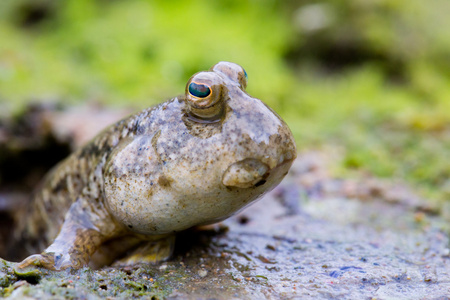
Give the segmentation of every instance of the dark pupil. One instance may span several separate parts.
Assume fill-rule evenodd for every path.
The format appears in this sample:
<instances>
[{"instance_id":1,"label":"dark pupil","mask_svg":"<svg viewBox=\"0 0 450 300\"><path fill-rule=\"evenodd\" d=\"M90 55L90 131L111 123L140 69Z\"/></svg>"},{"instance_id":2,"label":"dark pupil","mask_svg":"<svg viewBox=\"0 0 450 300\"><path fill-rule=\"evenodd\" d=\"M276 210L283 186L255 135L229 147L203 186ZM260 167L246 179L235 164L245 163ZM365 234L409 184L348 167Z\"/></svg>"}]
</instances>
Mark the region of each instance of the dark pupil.
<instances>
[{"instance_id":1,"label":"dark pupil","mask_svg":"<svg viewBox=\"0 0 450 300\"><path fill-rule=\"evenodd\" d=\"M211 92L209 86L201 84L198 84L194 82L192 82L189 86L189 93L196 97L203 98L208 96Z\"/></svg>"}]
</instances>

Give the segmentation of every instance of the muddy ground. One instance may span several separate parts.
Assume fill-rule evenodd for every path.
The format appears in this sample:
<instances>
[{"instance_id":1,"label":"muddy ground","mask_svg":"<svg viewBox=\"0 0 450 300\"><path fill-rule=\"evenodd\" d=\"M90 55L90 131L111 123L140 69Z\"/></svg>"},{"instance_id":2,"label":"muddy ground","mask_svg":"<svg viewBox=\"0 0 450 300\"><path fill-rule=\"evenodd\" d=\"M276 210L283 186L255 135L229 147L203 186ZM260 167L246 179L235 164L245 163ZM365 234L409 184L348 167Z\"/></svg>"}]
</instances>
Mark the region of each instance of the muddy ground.
<instances>
[{"instance_id":1,"label":"muddy ground","mask_svg":"<svg viewBox=\"0 0 450 300\"><path fill-rule=\"evenodd\" d=\"M19 277L14 274L11 263L0 260L0 295L9 299L61 299L123 299L131 297L149 299L374 299L450 299L450 253L449 226L450 214L445 207L434 207L415 193L413 187L408 187L397 180L383 180L367 176L351 179L333 176L334 161L341 159L335 148L301 152L288 177L274 190L261 200L220 225L185 232L178 237L175 256L170 261L157 265L144 265L131 268L115 268L71 270L60 272L45 271L26 277ZM49 166L88 139L102 124L87 122L91 113L108 124L127 112L101 113L94 107L65 111L55 107L35 107L20 117L0 122L0 163L1 171L0 202L0 250L8 244L8 231L13 225L14 206L26 205L28 192Z\"/></svg>"}]
</instances>

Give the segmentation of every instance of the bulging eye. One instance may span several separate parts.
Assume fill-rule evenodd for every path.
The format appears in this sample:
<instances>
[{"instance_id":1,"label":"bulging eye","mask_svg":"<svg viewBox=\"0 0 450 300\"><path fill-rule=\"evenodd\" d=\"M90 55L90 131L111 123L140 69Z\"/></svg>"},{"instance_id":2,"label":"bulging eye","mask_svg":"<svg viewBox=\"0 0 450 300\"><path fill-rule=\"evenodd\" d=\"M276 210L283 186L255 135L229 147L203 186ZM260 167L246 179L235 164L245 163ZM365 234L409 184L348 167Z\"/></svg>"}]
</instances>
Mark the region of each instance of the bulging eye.
<instances>
[{"instance_id":1,"label":"bulging eye","mask_svg":"<svg viewBox=\"0 0 450 300\"><path fill-rule=\"evenodd\" d=\"M210 95L211 93L211 89L208 85L195 83L196 82L191 82L188 87L189 93L195 97L200 98L204 98Z\"/></svg>"},{"instance_id":2,"label":"bulging eye","mask_svg":"<svg viewBox=\"0 0 450 300\"><path fill-rule=\"evenodd\" d=\"M224 85L223 78L214 72L207 71L205 72L200 72L193 75L189 80L186 86L185 95L186 102L189 114L198 120L219 121L224 113L225 102L227 93L225 91L226 87Z\"/></svg>"},{"instance_id":3,"label":"bulging eye","mask_svg":"<svg viewBox=\"0 0 450 300\"><path fill-rule=\"evenodd\" d=\"M244 68L237 64L229 62L226 62L222 61L213 66L210 70L224 75L233 81L239 84L244 91L247 86L248 75Z\"/></svg>"}]
</instances>

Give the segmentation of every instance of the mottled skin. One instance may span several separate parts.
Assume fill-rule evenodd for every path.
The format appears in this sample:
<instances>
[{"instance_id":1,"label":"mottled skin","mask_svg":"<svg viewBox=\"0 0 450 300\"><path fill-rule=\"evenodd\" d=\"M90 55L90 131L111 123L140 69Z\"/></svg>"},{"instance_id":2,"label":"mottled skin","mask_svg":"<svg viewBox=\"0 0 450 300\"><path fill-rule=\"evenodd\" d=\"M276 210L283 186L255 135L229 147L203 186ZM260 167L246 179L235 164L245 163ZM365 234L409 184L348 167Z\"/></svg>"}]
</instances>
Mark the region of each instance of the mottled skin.
<instances>
[{"instance_id":1,"label":"mottled skin","mask_svg":"<svg viewBox=\"0 0 450 300\"><path fill-rule=\"evenodd\" d=\"M168 258L172 252L175 233L197 225L216 223L232 215L276 186L287 173L296 155L295 144L290 130L280 117L259 100L251 97L245 91L247 81L245 71L238 65L222 61L206 72L197 73L189 80L184 97L178 97L124 119L105 130L84 147L74 153L54 169L45 179L20 222L14 236L28 253L44 252L28 257L18 265L18 271L32 265L58 270L70 267L79 268L90 263L94 266L109 264L119 257L122 264L131 264L137 262L157 262Z\"/></svg>"}]
</instances>

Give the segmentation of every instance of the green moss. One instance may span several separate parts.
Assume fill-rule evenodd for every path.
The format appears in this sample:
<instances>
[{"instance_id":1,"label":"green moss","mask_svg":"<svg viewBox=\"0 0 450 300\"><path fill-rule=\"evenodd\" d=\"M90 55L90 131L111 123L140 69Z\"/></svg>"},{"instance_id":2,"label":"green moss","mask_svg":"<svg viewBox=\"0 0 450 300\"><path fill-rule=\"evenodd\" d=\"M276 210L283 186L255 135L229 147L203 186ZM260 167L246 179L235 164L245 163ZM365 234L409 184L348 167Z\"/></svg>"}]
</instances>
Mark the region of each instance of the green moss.
<instances>
[{"instance_id":1,"label":"green moss","mask_svg":"<svg viewBox=\"0 0 450 300\"><path fill-rule=\"evenodd\" d=\"M281 17L272 18L272 9L277 6L276 1L265 1L270 5L262 6L251 1L228 1L230 6L223 10L218 3L203 1L178 1L162 2L144 1L114 2L95 2L83 1L68 1L60 7L55 16L37 32L14 28L8 23L0 23L0 37L11 42L0 45L0 57L5 65L4 80L0 82L1 96L10 101L21 101L28 97L54 96L79 100L93 97L108 103L122 103L129 98L138 105L149 105L160 101L168 96L182 92L189 76L201 69L208 68L219 60L228 60L240 63L248 68L254 68L252 82L259 82L258 77L264 76L258 69L268 72L273 82L264 88L275 90L281 50L288 33L280 34L287 25ZM266 20L262 24L256 20Z\"/></svg>"}]
</instances>

